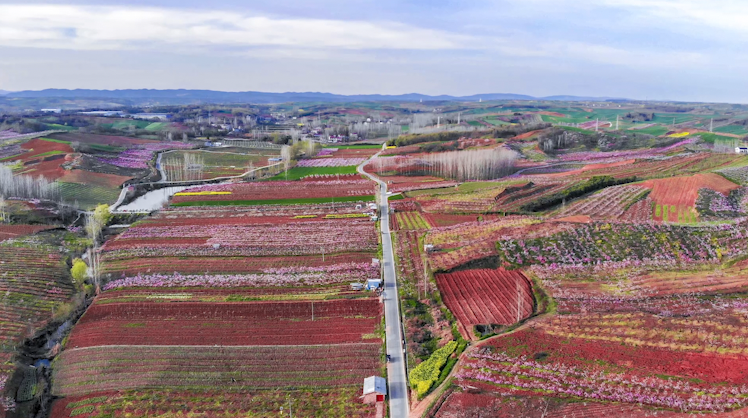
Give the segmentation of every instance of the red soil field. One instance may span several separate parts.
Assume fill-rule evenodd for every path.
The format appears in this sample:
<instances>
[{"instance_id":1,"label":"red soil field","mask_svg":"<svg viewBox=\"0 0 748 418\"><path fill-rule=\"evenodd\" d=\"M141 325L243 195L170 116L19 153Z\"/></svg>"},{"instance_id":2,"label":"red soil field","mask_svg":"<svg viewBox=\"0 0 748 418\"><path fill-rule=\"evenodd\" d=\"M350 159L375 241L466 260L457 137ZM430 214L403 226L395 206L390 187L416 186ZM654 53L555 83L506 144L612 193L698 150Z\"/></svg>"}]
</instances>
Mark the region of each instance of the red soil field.
<instances>
[{"instance_id":1,"label":"red soil field","mask_svg":"<svg viewBox=\"0 0 748 418\"><path fill-rule=\"evenodd\" d=\"M72 347L84 347L114 345L210 345L233 346L267 345L341 344L382 341L379 337L373 336L376 328L380 321L379 317L363 318L317 318L312 321L311 314L305 319L284 320L278 319L231 319L230 311L222 318L204 318L198 315L167 318L148 317L133 319L110 319L90 321L85 324L77 324L67 346ZM323 302L315 302L315 311L318 304ZM153 304L159 306L165 304Z\"/></svg>"},{"instance_id":2,"label":"red soil field","mask_svg":"<svg viewBox=\"0 0 748 418\"><path fill-rule=\"evenodd\" d=\"M61 151L67 153L73 152L73 150L68 144L49 141L39 138L27 142L20 146L21 148L30 151L24 154L22 160L28 160L33 159L34 156L53 151Z\"/></svg>"},{"instance_id":3,"label":"red soil field","mask_svg":"<svg viewBox=\"0 0 748 418\"><path fill-rule=\"evenodd\" d=\"M685 177L677 177L662 179L649 180L642 183L642 186L652 189L649 197L658 204L663 205L686 206L694 206L698 195L698 191L703 188L708 188L726 195L731 191L739 188L739 186L732 182L717 174L711 173L706 173Z\"/></svg>"},{"instance_id":4,"label":"red soil field","mask_svg":"<svg viewBox=\"0 0 748 418\"><path fill-rule=\"evenodd\" d=\"M15 238L36 233L45 230L54 228L55 227L44 225L17 225L0 225L0 242L8 239Z\"/></svg>"},{"instance_id":5,"label":"red soil field","mask_svg":"<svg viewBox=\"0 0 748 418\"><path fill-rule=\"evenodd\" d=\"M461 332L466 339L473 336L472 327L476 325L498 324L503 325L510 325L518 321L518 306L519 304L519 319L527 318L532 314L534 307L531 283L521 272L516 271L480 269L441 274L436 274L436 280L446 305L458 319ZM518 291L522 295L518 303Z\"/></svg>"},{"instance_id":6,"label":"red soil field","mask_svg":"<svg viewBox=\"0 0 748 418\"><path fill-rule=\"evenodd\" d=\"M301 301L277 302L227 303L197 303L187 302L175 304L145 303L117 303L100 305L96 304L89 308L78 323L79 325L106 320L126 320L130 321L147 320L157 320L173 318L188 319L196 318L208 320L253 320L276 319L311 319L313 314L316 318L335 318L360 316L367 317L375 317L379 315L381 310L381 305L377 299L369 298L365 299L321 301L313 302Z\"/></svg>"},{"instance_id":7,"label":"red soil field","mask_svg":"<svg viewBox=\"0 0 748 418\"><path fill-rule=\"evenodd\" d=\"M568 338L564 339L547 334L539 329L527 328L503 337L489 340L481 345L494 347L500 352L512 351L513 355L526 355L530 357L541 352L550 354L545 361L550 362L560 362L564 364L594 370L604 370L605 366L600 364L607 363L630 370L631 374L644 375L661 374L699 379L711 384L725 382L735 384L748 384L748 356L722 356L715 354L676 351L647 347L637 347L614 342L598 341L589 341L577 338ZM594 359L598 364L592 364L586 359Z\"/></svg>"},{"instance_id":8,"label":"red soil field","mask_svg":"<svg viewBox=\"0 0 748 418\"><path fill-rule=\"evenodd\" d=\"M589 402L574 402L568 403L558 399L534 397L510 397L495 393L478 392L472 393L455 391L448 396L436 414L434 418L462 418L483 416L497 418L591 418L614 417L637 418L680 418L693 417L698 415L632 405ZM708 414L709 417L720 418L742 418L746 416L746 411L739 410L731 412Z\"/></svg>"},{"instance_id":9,"label":"red soil field","mask_svg":"<svg viewBox=\"0 0 748 418\"><path fill-rule=\"evenodd\" d=\"M533 131L527 132L526 133L518 135L511 139L518 140L522 140L530 138L535 135L543 131L541 130L537 130Z\"/></svg>"},{"instance_id":10,"label":"red soil field","mask_svg":"<svg viewBox=\"0 0 748 418\"><path fill-rule=\"evenodd\" d=\"M84 347L106 345L283 345L357 343L378 340L374 333L381 316L382 307L377 299L341 300L330 301L225 303L180 302L176 303L118 303L94 304L75 326L67 347Z\"/></svg>"},{"instance_id":11,"label":"red soil field","mask_svg":"<svg viewBox=\"0 0 748 418\"><path fill-rule=\"evenodd\" d=\"M121 185L132 178L132 177L101 173L90 172L88 171L75 169L66 171L60 180L63 182L85 184L104 187L113 188L119 187Z\"/></svg>"}]
</instances>

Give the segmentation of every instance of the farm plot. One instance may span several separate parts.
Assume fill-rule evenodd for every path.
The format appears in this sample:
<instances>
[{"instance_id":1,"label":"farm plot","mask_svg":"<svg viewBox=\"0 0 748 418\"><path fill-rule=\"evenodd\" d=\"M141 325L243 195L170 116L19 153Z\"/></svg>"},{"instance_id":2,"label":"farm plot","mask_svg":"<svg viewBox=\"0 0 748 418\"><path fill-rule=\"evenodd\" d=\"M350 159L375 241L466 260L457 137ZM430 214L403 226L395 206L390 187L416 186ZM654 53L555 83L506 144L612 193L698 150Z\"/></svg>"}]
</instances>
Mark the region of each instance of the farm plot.
<instances>
[{"instance_id":1,"label":"farm plot","mask_svg":"<svg viewBox=\"0 0 748 418\"><path fill-rule=\"evenodd\" d=\"M463 368L455 375L462 387L470 386L511 395L531 395L599 402L621 402L625 404L639 404L682 411L720 412L746 406L744 383L748 377L745 372L748 361L745 357L736 357L711 354L683 352L668 349L670 344L661 339L658 347L640 346L620 343L618 337L610 341L589 341L574 334L574 328L563 335L551 335L546 328L539 330L527 329L493 340L467 355ZM658 329L639 329L635 331L658 335Z\"/></svg>"},{"instance_id":2,"label":"farm plot","mask_svg":"<svg viewBox=\"0 0 748 418\"><path fill-rule=\"evenodd\" d=\"M114 252L104 253L102 272L109 276L116 278L123 276L136 276L140 273L147 274L161 273L170 274L177 272L184 274L232 274L263 273L277 269L291 268L295 269L314 268L321 268L341 264L353 263L360 264L370 263L372 258L377 253L365 252L358 252L329 255L298 256L250 257L199 256L181 257L174 256L144 257L119 253L115 259Z\"/></svg>"},{"instance_id":3,"label":"farm plot","mask_svg":"<svg viewBox=\"0 0 748 418\"><path fill-rule=\"evenodd\" d=\"M715 262L725 256L746 254L742 225L735 228L724 228L720 226L686 227L655 224L616 224L594 223L586 225L579 225L555 234L537 238L501 240L497 245L500 256L509 266L523 266L537 264L545 265L555 269L561 269L565 266L586 265L615 262L633 266L649 260L654 260L663 265L697 262Z\"/></svg>"},{"instance_id":4,"label":"farm plot","mask_svg":"<svg viewBox=\"0 0 748 418\"><path fill-rule=\"evenodd\" d=\"M459 322L460 330L464 337L470 339L473 335L473 327L477 325L510 325L530 316L534 309L534 304L531 285L528 279L519 271L495 270L481 269L439 274L435 275L437 284L443 296L445 305L452 311Z\"/></svg>"},{"instance_id":5,"label":"farm plot","mask_svg":"<svg viewBox=\"0 0 748 418\"><path fill-rule=\"evenodd\" d=\"M32 235L38 232L53 228L49 226L45 225L22 225L18 224L14 225L4 225L0 224L0 242L10 239L16 238L28 235Z\"/></svg>"},{"instance_id":6,"label":"farm plot","mask_svg":"<svg viewBox=\"0 0 748 418\"><path fill-rule=\"evenodd\" d=\"M185 413L220 418L232 418L238 416L261 417L273 416L279 414L279 406L290 405L294 413L301 417L321 416L335 418L374 418L376 414L372 407L359 402L360 390L358 386L331 389L293 390L274 390L266 389L254 391L248 390L231 391L208 388L197 390L173 390L166 388L151 390L141 390L91 393L87 395L68 397L54 401L51 418L91 418L99 416L109 416L117 418L125 418L135 416L164 416L177 415Z\"/></svg>"},{"instance_id":7,"label":"farm plot","mask_svg":"<svg viewBox=\"0 0 748 418\"><path fill-rule=\"evenodd\" d=\"M297 167L338 167L357 166L361 164L367 160L367 158L317 158L313 159L305 159L301 160L297 163Z\"/></svg>"},{"instance_id":8,"label":"farm plot","mask_svg":"<svg viewBox=\"0 0 748 418\"><path fill-rule=\"evenodd\" d=\"M376 231L368 218L353 218L348 218L278 223L269 223L246 225L223 225L207 226L191 225L164 227L152 226L133 227L115 239L106 243L103 249L106 253L113 253L109 258L135 257L186 256L261 256L331 254L350 252L367 252L376 251L378 243Z\"/></svg>"},{"instance_id":9,"label":"farm plot","mask_svg":"<svg viewBox=\"0 0 748 418\"><path fill-rule=\"evenodd\" d=\"M56 249L39 246L33 248L28 246L10 245L0 244L0 295L0 358L3 362L0 366L0 381L9 375L14 368L12 358L15 353L15 348L24 338L31 337L33 332L52 318L56 309L71 301L74 289L65 265ZM11 230L13 234L31 233L45 228L19 225L0 227L0 231Z\"/></svg>"},{"instance_id":10,"label":"farm plot","mask_svg":"<svg viewBox=\"0 0 748 418\"><path fill-rule=\"evenodd\" d=\"M166 303L116 303L94 304L75 327L69 341L69 347L86 347L112 345L219 345L223 346L262 345L334 344L371 342L381 340L375 333L380 322L381 306L377 299L368 299L316 301L221 303L182 302L174 304ZM185 340L184 335L190 335L189 341Z\"/></svg>"},{"instance_id":11,"label":"farm plot","mask_svg":"<svg viewBox=\"0 0 748 418\"><path fill-rule=\"evenodd\" d=\"M430 225L419 212L396 212L395 215L397 230L425 230L430 229Z\"/></svg>"},{"instance_id":12,"label":"farm plot","mask_svg":"<svg viewBox=\"0 0 748 418\"><path fill-rule=\"evenodd\" d=\"M270 165L267 155L255 155L225 152L193 151L176 151L164 154L161 161L168 178L172 180L212 179L216 178L242 175L249 170Z\"/></svg>"},{"instance_id":13,"label":"farm plot","mask_svg":"<svg viewBox=\"0 0 748 418\"><path fill-rule=\"evenodd\" d=\"M665 179L645 181L642 185L652 190L649 196L655 203L654 220L669 222L690 221L695 220L695 206L700 190L706 188L727 195L732 191L740 187L723 177L713 173L708 173L685 177L676 177Z\"/></svg>"},{"instance_id":14,"label":"farm plot","mask_svg":"<svg viewBox=\"0 0 748 418\"><path fill-rule=\"evenodd\" d=\"M296 285L292 287L271 286L263 287L218 287L214 288L196 287L179 287L166 289L161 286L130 288L120 287L112 287L98 296L97 303L101 304L116 303L150 302L154 303L187 302L244 302L267 301L295 301L312 300L316 301L325 300L366 298L370 296L363 292L351 290L350 286L346 284L319 285L315 286L303 285Z\"/></svg>"},{"instance_id":15,"label":"farm plot","mask_svg":"<svg viewBox=\"0 0 748 418\"><path fill-rule=\"evenodd\" d=\"M143 288L176 287L180 288L193 287L229 288L248 287L284 287L324 286L355 281L362 281L376 276L379 272L378 268L370 263L352 263L331 264L319 267L308 266L298 267L277 265L271 268L267 268L255 274L236 274L210 275L204 272L201 274L185 275L175 272L171 274L155 274L139 273L135 276L126 277L110 281L104 286L104 290L136 287Z\"/></svg>"},{"instance_id":16,"label":"farm plot","mask_svg":"<svg viewBox=\"0 0 748 418\"><path fill-rule=\"evenodd\" d=\"M280 181L207 186L190 189L176 194L172 201L177 206L183 205L187 206L202 203L225 205L240 204L244 202L252 202L275 201L279 204L283 204L285 199L291 199L299 201L306 199L312 200L317 199L321 202L307 202L311 203L323 203L336 198L340 201L369 198L370 201L375 192L374 182L361 179L342 181L331 180L323 181L286 182Z\"/></svg>"},{"instance_id":17,"label":"farm plot","mask_svg":"<svg viewBox=\"0 0 748 418\"><path fill-rule=\"evenodd\" d=\"M640 186L615 186L607 188L587 198L560 211L557 216L565 216L586 215L595 218L604 218L617 219L621 216L632 206L638 201L644 198L649 193Z\"/></svg>"},{"instance_id":18,"label":"farm plot","mask_svg":"<svg viewBox=\"0 0 748 418\"><path fill-rule=\"evenodd\" d=\"M156 152L172 149L184 149L193 148L193 145L179 142L161 142L149 141L148 143L137 145L133 145L129 147L124 151L119 153L116 157L97 157L99 162L125 168L142 169L148 168L148 162L152 160Z\"/></svg>"},{"instance_id":19,"label":"farm plot","mask_svg":"<svg viewBox=\"0 0 748 418\"><path fill-rule=\"evenodd\" d=\"M55 368L53 393L59 396L73 396L104 391L142 389L198 390L219 387L226 391L268 389L324 389L359 385L364 378L378 373L381 344L354 344L230 347L164 347L130 346L79 348L64 351L58 360L59 366Z\"/></svg>"}]
</instances>

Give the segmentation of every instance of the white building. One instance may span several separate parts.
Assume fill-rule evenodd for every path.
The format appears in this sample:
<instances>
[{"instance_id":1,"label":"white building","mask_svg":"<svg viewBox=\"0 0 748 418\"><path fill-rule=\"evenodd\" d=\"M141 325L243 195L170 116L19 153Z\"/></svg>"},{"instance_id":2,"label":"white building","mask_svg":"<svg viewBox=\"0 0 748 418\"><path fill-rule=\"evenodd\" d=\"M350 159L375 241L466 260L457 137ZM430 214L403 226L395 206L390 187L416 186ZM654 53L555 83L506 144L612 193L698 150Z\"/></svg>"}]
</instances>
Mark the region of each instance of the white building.
<instances>
[{"instance_id":1,"label":"white building","mask_svg":"<svg viewBox=\"0 0 748 418\"><path fill-rule=\"evenodd\" d=\"M748 154L748 147L736 147L735 150L736 153L739 154Z\"/></svg>"}]
</instances>

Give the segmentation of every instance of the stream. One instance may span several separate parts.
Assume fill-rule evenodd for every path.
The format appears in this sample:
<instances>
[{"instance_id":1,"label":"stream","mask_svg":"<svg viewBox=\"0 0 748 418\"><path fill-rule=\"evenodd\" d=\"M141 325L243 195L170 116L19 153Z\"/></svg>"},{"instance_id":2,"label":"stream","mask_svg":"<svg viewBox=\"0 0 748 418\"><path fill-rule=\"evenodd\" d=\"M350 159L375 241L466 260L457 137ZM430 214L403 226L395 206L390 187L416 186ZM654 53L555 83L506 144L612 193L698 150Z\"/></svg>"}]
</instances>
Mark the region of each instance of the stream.
<instances>
[{"instance_id":1,"label":"stream","mask_svg":"<svg viewBox=\"0 0 748 418\"><path fill-rule=\"evenodd\" d=\"M115 213L136 212L151 212L162 208L174 194L184 190L196 186L174 186L155 190L148 192L129 203L118 207L114 211Z\"/></svg>"}]
</instances>

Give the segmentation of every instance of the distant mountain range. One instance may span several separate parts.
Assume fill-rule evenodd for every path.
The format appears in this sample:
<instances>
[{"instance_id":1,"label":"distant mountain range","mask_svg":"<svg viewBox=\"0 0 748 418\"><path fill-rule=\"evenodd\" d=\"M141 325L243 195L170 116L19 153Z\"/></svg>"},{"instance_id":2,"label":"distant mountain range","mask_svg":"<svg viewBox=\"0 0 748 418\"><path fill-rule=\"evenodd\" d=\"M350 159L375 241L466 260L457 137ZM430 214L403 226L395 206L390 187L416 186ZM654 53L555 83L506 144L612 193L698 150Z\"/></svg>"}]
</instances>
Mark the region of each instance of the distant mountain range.
<instances>
[{"instance_id":1,"label":"distant mountain range","mask_svg":"<svg viewBox=\"0 0 748 418\"><path fill-rule=\"evenodd\" d=\"M0 96L3 96L8 94L11 93L10 91L0 90Z\"/></svg>"},{"instance_id":2,"label":"distant mountain range","mask_svg":"<svg viewBox=\"0 0 748 418\"><path fill-rule=\"evenodd\" d=\"M445 95L433 96L414 93L398 95L343 95L315 92L288 92L284 93L248 92L227 92L207 90L161 90L141 89L119 90L98 90L78 89L74 90L58 89L49 89L38 91L31 91L9 92L0 91L0 95L10 98L18 98L39 99L43 98L76 99L103 99L181 103L211 102L222 103L260 103L264 104L294 102L324 102L328 103L396 101L400 102L427 101L462 101L523 100L580 101L597 101L626 100L603 97L555 96L541 98L525 95L496 93L465 96L455 96Z\"/></svg>"}]
</instances>

